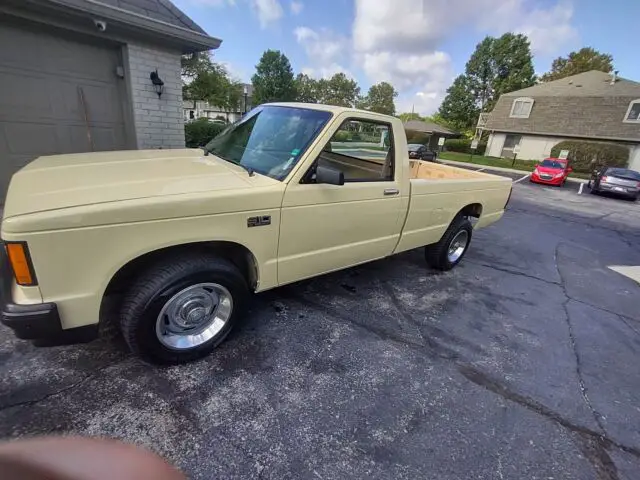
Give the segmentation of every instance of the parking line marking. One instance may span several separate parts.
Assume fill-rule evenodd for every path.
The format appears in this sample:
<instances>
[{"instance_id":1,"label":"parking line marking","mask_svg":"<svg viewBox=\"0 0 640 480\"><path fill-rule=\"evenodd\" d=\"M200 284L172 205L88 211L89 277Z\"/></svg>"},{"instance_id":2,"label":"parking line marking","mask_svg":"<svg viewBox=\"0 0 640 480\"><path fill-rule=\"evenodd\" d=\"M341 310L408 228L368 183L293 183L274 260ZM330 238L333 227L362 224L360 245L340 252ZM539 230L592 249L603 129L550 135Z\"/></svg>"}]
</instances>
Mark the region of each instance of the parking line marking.
<instances>
[{"instance_id":1,"label":"parking line marking","mask_svg":"<svg viewBox=\"0 0 640 480\"><path fill-rule=\"evenodd\" d=\"M481 168L477 170L475 171L477 172L481 172L485 170L487 168Z\"/></svg>"},{"instance_id":2,"label":"parking line marking","mask_svg":"<svg viewBox=\"0 0 640 480\"><path fill-rule=\"evenodd\" d=\"M608 266L608 268L637 282L640 284L640 266L619 266L611 265L613 266Z\"/></svg>"},{"instance_id":3,"label":"parking line marking","mask_svg":"<svg viewBox=\"0 0 640 480\"><path fill-rule=\"evenodd\" d=\"M528 178L529 178L530 174L528 174L523 177L513 182L514 183L518 183Z\"/></svg>"}]
</instances>

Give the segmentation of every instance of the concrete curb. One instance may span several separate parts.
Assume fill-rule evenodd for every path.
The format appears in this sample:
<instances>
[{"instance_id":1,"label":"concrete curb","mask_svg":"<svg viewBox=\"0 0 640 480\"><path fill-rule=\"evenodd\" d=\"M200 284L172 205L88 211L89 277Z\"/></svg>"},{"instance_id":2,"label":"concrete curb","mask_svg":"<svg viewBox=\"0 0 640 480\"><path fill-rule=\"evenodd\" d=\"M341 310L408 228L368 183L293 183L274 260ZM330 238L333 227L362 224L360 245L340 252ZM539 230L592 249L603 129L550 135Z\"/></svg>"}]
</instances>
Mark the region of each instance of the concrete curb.
<instances>
[{"instance_id":1,"label":"concrete curb","mask_svg":"<svg viewBox=\"0 0 640 480\"><path fill-rule=\"evenodd\" d=\"M482 169L487 171L491 171L504 172L518 174L523 175L523 176L531 173L526 171L508 168L501 167L487 166L479 164L463 162L454 161L437 158L440 162L454 166L457 166L469 168ZM581 183L585 184L589 182L584 179L570 178L570 177L566 180L570 182Z\"/></svg>"}]
</instances>

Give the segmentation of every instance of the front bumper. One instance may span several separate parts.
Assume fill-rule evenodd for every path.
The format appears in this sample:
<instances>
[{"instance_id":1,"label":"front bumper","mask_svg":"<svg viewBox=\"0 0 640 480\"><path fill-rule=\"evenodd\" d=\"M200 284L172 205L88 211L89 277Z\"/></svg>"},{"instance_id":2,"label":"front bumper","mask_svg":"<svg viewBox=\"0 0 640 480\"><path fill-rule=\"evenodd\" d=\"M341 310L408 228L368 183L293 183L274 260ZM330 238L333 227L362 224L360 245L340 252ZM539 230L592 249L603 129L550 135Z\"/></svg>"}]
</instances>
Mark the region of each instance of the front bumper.
<instances>
[{"instance_id":1,"label":"front bumper","mask_svg":"<svg viewBox=\"0 0 640 480\"><path fill-rule=\"evenodd\" d=\"M554 177L548 178L543 178L538 175L534 173L533 173L530 178L532 182L537 183L552 185L560 185L564 181L564 177L552 178Z\"/></svg>"},{"instance_id":2,"label":"front bumper","mask_svg":"<svg viewBox=\"0 0 640 480\"><path fill-rule=\"evenodd\" d=\"M21 339L36 340L51 338L56 337L61 335L63 331L58 313L56 304L52 303L46 303L31 305L20 305L7 302L2 304L2 309L0 315L0 320L3 324L12 329L17 337Z\"/></svg>"},{"instance_id":3,"label":"front bumper","mask_svg":"<svg viewBox=\"0 0 640 480\"><path fill-rule=\"evenodd\" d=\"M64 330L62 326L56 303L18 304L12 302L11 288L13 276L4 249L0 249L0 284L1 288L0 295L0 322L14 331L17 338L34 341L35 343L45 346L86 342L96 337L98 331L96 326L83 327Z\"/></svg>"}]
</instances>

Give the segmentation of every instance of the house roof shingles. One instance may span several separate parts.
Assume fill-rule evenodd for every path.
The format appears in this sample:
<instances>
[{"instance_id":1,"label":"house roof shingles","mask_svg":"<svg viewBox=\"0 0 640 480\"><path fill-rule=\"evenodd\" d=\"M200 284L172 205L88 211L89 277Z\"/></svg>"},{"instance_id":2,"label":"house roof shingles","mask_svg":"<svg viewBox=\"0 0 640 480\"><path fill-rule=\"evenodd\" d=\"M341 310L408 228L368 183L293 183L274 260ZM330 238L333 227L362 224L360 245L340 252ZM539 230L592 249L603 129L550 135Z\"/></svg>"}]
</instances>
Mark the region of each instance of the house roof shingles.
<instances>
[{"instance_id":1,"label":"house roof shingles","mask_svg":"<svg viewBox=\"0 0 640 480\"><path fill-rule=\"evenodd\" d=\"M604 72L590 71L555 81L536 85L528 88L502 95L490 115L485 128L492 131L609 140L640 141L640 124L622 122L631 101L640 99L640 83L618 77L612 85L612 76ZM511 118L510 114L514 99L518 97L531 97L534 102L529 118Z\"/></svg>"},{"instance_id":2,"label":"house roof shingles","mask_svg":"<svg viewBox=\"0 0 640 480\"><path fill-rule=\"evenodd\" d=\"M205 31L179 9L170 0L101 0L102 2L115 7L152 18L175 26L188 29L201 34L208 35Z\"/></svg>"},{"instance_id":3,"label":"house roof shingles","mask_svg":"<svg viewBox=\"0 0 640 480\"><path fill-rule=\"evenodd\" d=\"M607 73L593 70L550 82L542 83L523 89L505 94L504 96L514 97L529 96L533 97L540 96L605 96L609 97L614 96L631 96L640 97L640 83L618 77L612 85L612 75Z\"/></svg>"}]
</instances>

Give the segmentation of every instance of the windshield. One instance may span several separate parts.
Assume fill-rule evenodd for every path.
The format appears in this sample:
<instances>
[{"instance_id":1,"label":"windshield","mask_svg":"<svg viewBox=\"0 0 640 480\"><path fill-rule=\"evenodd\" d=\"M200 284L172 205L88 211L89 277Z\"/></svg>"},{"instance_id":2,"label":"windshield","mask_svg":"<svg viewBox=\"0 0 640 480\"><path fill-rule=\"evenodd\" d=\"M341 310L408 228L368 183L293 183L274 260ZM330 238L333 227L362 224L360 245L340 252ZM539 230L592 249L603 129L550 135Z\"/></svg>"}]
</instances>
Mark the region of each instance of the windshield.
<instances>
[{"instance_id":1,"label":"windshield","mask_svg":"<svg viewBox=\"0 0 640 480\"><path fill-rule=\"evenodd\" d=\"M205 150L225 160L245 167L281 181L291 170L312 141L330 118L332 113L324 111L289 107L271 106L257 107L248 115L225 130L206 145Z\"/></svg>"},{"instance_id":2,"label":"windshield","mask_svg":"<svg viewBox=\"0 0 640 480\"><path fill-rule=\"evenodd\" d=\"M408 146L408 150L411 151L417 151L421 146L422 145L416 144L409 144Z\"/></svg>"},{"instance_id":3,"label":"windshield","mask_svg":"<svg viewBox=\"0 0 640 480\"><path fill-rule=\"evenodd\" d=\"M636 180L640 181L640 173L632 170L617 168L611 168L606 171L607 176L608 175L619 177Z\"/></svg>"},{"instance_id":4,"label":"windshield","mask_svg":"<svg viewBox=\"0 0 640 480\"><path fill-rule=\"evenodd\" d=\"M562 162L555 160L547 159L542 162L540 166L547 168L562 169L564 169L566 165L564 162Z\"/></svg>"}]
</instances>

